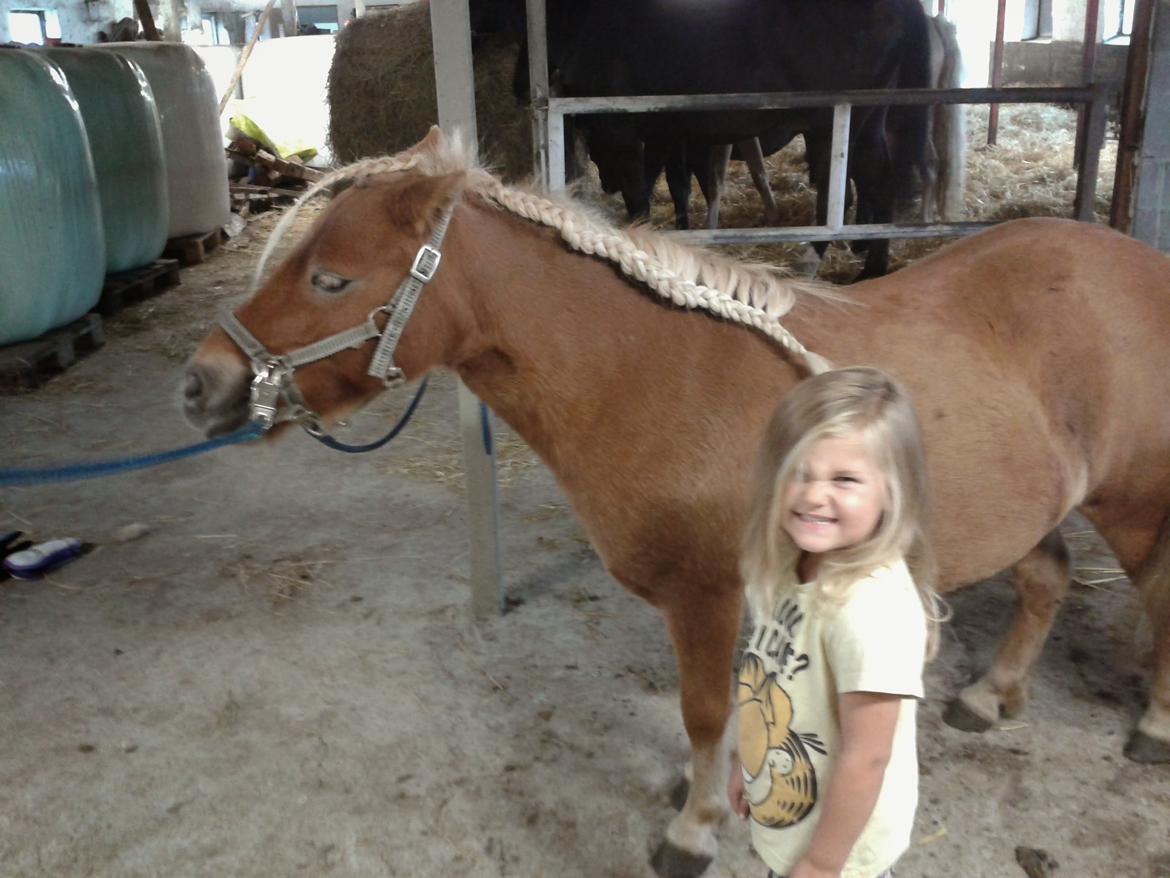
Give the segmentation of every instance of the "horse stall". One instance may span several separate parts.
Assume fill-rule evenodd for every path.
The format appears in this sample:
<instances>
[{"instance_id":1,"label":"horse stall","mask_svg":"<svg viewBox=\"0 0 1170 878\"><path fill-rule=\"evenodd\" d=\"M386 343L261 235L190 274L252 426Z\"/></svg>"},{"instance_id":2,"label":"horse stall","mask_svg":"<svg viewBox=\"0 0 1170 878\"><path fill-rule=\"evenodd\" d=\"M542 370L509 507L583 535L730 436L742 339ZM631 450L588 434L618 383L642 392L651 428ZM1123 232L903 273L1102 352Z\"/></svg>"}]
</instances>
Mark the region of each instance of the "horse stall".
<instances>
[{"instance_id":1,"label":"horse stall","mask_svg":"<svg viewBox=\"0 0 1170 878\"><path fill-rule=\"evenodd\" d=\"M473 438L493 450L505 612L476 619L469 610L468 492L455 377L438 370L407 428L380 452L341 455L298 431L104 479L0 486L0 538L12 530L33 541L76 536L88 551L33 581L0 578L0 874L19 876L431 876L627 876L655 874L648 864L679 806L679 784L691 749L680 718L680 672L660 614L610 576L575 495L503 420ZM1126 739L1146 707L1151 675L1150 633L1135 590L1103 541L1077 512L1059 525L1072 556L1072 584L1034 668L1028 708L975 735L943 721L951 700L988 667L1013 618L1014 591L1006 571L948 596L952 612L920 712L921 797L912 847L898 866L898 876L1170 876L1170 773L1165 765L1141 765L1123 756ZM1 470L130 457L187 445L201 437L181 415L194 392L186 364L224 312L248 301L253 273L282 214L270 211L183 274L182 286L107 318L106 345L35 391L0 395ZM63 98L45 99L44 110L0 128L0 256L0 299L33 269L12 270L11 254L60 253L38 262L45 290L95 296L103 264L97 179L51 185L50 154L78 144L84 124ZM331 146L338 161L412 146L438 117L425 7L363 13L337 36L330 77ZM997 147L987 148L987 105L968 110L965 221L1001 221L1023 215L1072 215L1075 110L1003 106ZM592 305L595 290L615 284L622 269L552 248L558 233L538 234L543 251L460 245L459 214L437 284L459 271L474 285L511 263L515 286L557 265L590 278L576 301L533 300L548 322L532 341L612 344L638 329L633 321L612 325ZM510 99L514 44L498 36L474 45L478 125L483 154L509 183L524 178L527 133ZM612 414L623 388L671 373L696 321L742 337L753 358L767 342L703 314L662 306L672 343L654 348L665 359L581 375L607 402L568 421L581 447L624 427ZM812 197L799 143L768 158L768 174L787 224L813 225ZM378 437L404 413L414 387L390 390L346 418L334 435L356 444ZM714 831L720 846L706 878L759 878L745 824L729 820ZM300 345L357 322L340 301L313 326L295 324L302 303L252 330L269 347L300 330ZM725 227L760 228L759 198L747 177L732 174L722 213ZM674 453L653 422L613 446L613 473L636 451ZM293 216L269 264L289 255L327 208L316 198ZM969 544L977 548L1015 512L1009 507L968 513ZM1107 216L1117 147L1107 138L1092 206L1099 223ZM601 194L593 175L579 194L599 216L623 219L621 199ZM710 414L650 394L645 409L691 424ZM41 211L62 240L32 245L12 237ZM833 244L821 277L851 278L861 259ZM894 241L892 266L916 264L935 240ZM19 150L39 157L30 184L7 189ZM1150 56L1154 85L1170 63L1165 21ZM304 367L308 386L350 368L349 351L336 363ZM669 195L660 183L650 213L655 226L671 226ZM1106 363L1065 364L1070 385L1095 379ZM696 389L735 373L739 353L705 372ZM379 226L330 226L360 248ZM16 79L0 69L0 113L5 119ZM806 336L834 346L833 317ZM791 245L768 244L750 252L785 260ZM629 286L637 308L651 308L649 286ZM480 219L521 227L503 206ZM1034 258L1058 272L1061 258L1041 249ZM897 338L946 349L946 337ZM1152 387L1162 378L1134 371L1133 384ZM399 279L387 272L379 294L388 299ZM1166 113L1164 89L1147 106Z\"/></svg>"}]
</instances>

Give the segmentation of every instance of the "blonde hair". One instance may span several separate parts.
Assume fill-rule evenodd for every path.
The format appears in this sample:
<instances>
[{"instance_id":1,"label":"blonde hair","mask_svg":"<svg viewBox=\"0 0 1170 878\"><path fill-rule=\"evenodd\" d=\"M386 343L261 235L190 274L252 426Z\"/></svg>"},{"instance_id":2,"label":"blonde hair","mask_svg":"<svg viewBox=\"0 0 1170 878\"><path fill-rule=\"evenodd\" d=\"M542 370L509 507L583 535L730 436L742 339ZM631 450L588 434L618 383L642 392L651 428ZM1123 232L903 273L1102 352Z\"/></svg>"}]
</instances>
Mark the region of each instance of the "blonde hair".
<instances>
[{"instance_id":1,"label":"blonde hair","mask_svg":"<svg viewBox=\"0 0 1170 878\"><path fill-rule=\"evenodd\" d=\"M928 656L935 654L938 624L944 616L934 588L935 570L927 533L929 505L924 457L918 421L907 392L894 379L875 368L855 367L826 372L801 381L779 405L768 425L756 467L755 489L741 557L741 572L745 581L749 606L757 619L771 614L780 598L800 584L798 565L803 553L781 525L787 490L812 446L822 439L860 437L885 479L884 508L873 534L858 544L825 553L820 560L816 585L818 603L840 606L853 584L882 566L904 558L913 577L928 621Z\"/></svg>"}]
</instances>

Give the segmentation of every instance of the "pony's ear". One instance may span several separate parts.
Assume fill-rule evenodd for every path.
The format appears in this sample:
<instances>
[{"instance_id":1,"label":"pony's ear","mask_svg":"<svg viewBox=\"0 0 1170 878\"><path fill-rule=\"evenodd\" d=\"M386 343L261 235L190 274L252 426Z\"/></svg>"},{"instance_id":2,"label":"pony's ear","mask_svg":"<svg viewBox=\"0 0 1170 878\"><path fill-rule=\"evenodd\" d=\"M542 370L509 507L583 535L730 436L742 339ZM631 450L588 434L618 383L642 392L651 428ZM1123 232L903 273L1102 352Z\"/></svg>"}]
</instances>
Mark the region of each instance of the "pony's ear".
<instances>
[{"instance_id":1,"label":"pony's ear","mask_svg":"<svg viewBox=\"0 0 1170 878\"><path fill-rule=\"evenodd\" d=\"M465 172L453 172L445 175L413 177L400 186L391 187L386 193L385 207L395 224L408 228L418 237L426 236L444 209L450 206L465 180Z\"/></svg>"},{"instance_id":2,"label":"pony's ear","mask_svg":"<svg viewBox=\"0 0 1170 878\"><path fill-rule=\"evenodd\" d=\"M446 145L447 139L442 130L438 125L432 125L422 140L402 151L403 154L412 154L425 152L436 153L443 149Z\"/></svg>"},{"instance_id":3,"label":"pony's ear","mask_svg":"<svg viewBox=\"0 0 1170 878\"><path fill-rule=\"evenodd\" d=\"M432 125L423 139L417 146L418 149L434 152L438 151L444 147L446 143L446 138L441 128L437 125Z\"/></svg>"}]
</instances>

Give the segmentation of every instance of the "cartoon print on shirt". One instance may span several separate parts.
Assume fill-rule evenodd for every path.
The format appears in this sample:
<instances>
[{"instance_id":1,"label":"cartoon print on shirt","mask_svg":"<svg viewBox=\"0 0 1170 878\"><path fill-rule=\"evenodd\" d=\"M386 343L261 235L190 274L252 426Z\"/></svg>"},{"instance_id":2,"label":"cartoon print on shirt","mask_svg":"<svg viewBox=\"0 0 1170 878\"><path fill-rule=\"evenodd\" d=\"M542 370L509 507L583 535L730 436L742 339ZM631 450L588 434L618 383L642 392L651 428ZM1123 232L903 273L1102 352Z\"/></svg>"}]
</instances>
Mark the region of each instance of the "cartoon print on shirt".
<instances>
[{"instance_id":1,"label":"cartoon print on shirt","mask_svg":"<svg viewBox=\"0 0 1170 878\"><path fill-rule=\"evenodd\" d=\"M816 774L808 749L824 754L825 748L816 734L801 734L792 729L793 709L791 699L780 683L782 679L790 680L808 665L808 655L795 656L791 646L791 634L804 616L783 605L775 618L778 624L766 627L753 648L778 661L779 671L768 672L760 656L749 652L744 655L738 679L737 694L740 760L743 767L746 797L751 807L751 818L764 826L781 828L797 824L811 812L817 800Z\"/></svg>"}]
</instances>

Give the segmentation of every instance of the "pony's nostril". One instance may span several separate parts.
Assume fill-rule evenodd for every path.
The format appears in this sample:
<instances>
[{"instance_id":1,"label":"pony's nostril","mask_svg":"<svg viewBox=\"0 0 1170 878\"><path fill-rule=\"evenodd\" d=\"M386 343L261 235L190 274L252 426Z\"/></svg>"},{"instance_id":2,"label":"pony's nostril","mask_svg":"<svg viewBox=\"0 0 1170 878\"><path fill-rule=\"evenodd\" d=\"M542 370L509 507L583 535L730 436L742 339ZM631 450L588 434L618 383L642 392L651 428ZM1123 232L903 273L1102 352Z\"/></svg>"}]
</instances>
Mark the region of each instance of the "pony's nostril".
<instances>
[{"instance_id":1,"label":"pony's nostril","mask_svg":"<svg viewBox=\"0 0 1170 878\"><path fill-rule=\"evenodd\" d=\"M187 400L194 401L198 399L202 396L203 388L203 381L194 369L187 372L184 388L184 395Z\"/></svg>"}]
</instances>

